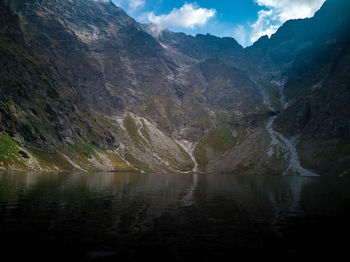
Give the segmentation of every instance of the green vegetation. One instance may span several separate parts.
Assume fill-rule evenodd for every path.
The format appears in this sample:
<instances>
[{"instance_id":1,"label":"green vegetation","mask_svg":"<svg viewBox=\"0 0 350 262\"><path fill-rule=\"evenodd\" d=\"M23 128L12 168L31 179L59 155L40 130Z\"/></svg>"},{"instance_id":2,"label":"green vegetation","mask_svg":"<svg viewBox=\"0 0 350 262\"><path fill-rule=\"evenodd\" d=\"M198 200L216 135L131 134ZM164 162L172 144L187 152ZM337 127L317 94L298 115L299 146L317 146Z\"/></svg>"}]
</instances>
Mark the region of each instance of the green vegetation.
<instances>
[{"instance_id":1,"label":"green vegetation","mask_svg":"<svg viewBox=\"0 0 350 262\"><path fill-rule=\"evenodd\" d=\"M128 114L125 118L124 121L124 125L128 133L135 142L136 146L140 147L138 148L143 148L144 145L147 145L146 141L142 138L138 132L138 127L135 120L132 115Z\"/></svg>"},{"instance_id":2,"label":"green vegetation","mask_svg":"<svg viewBox=\"0 0 350 262\"><path fill-rule=\"evenodd\" d=\"M125 159L129 162L135 167L146 172L150 172L152 171L148 165L137 159L132 155L130 153L126 153L125 155Z\"/></svg>"},{"instance_id":3,"label":"green vegetation","mask_svg":"<svg viewBox=\"0 0 350 262\"><path fill-rule=\"evenodd\" d=\"M10 159L12 160L16 160L17 158L17 146L15 142L12 139L5 135L0 135L0 161L5 161Z\"/></svg>"},{"instance_id":4,"label":"green vegetation","mask_svg":"<svg viewBox=\"0 0 350 262\"><path fill-rule=\"evenodd\" d=\"M89 153L94 156L94 157L98 159L100 158L98 154L99 153L103 153L103 150L94 145L87 142L85 144L79 145L78 144L78 148L80 146L84 151Z\"/></svg>"},{"instance_id":5,"label":"green vegetation","mask_svg":"<svg viewBox=\"0 0 350 262\"><path fill-rule=\"evenodd\" d=\"M25 152L20 150L20 151L17 152L24 158L29 159L30 158L28 154Z\"/></svg>"},{"instance_id":6,"label":"green vegetation","mask_svg":"<svg viewBox=\"0 0 350 262\"><path fill-rule=\"evenodd\" d=\"M170 131L170 126L166 123L171 122L171 120L173 115L181 113L173 107L174 102L169 99L162 101L159 97L151 96L146 96L144 97L143 98L143 104L137 106L136 110L141 112L145 112L148 115L157 115L160 119L164 120L164 124L163 129L166 133Z\"/></svg>"},{"instance_id":7,"label":"green vegetation","mask_svg":"<svg viewBox=\"0 0 350 262\"><path fill-rule=\"evenodd\" d=\"M39 163L42 168L45 169L49 170L54 169L54 165L62 170L73 170L73 166L64 158L62 154L58 152L50 153L37 150L33 149L30 149L31 154L34 156Z\"/></svg>"},{"instance_id":8,"label":"green vegetation","mask_svg":"<svg viewBox=\"0 0 350 262\"><path fill-rule=\"evenodd\" d=\"M98 153L103 153L105 152L101 149L90 143L87 142L83 143L76 143L75 145L67 147L68 153L72 154L77 153L78 156L80 156L80 158L89 158L94 157L99 160L101 160L101 159Z\"/></svg>"},{"instance_id":9,"label":"green vegetation","mask_svg":"<svg viewBox=\"0 0 350 262\"><path fill-rule=\"evenodd\" d=\"M212 159L217 157L228 150L234 148L239 142L246 134L245 128L241 127L236 128L232 127L228 124L225 123L218 126L213 129L200 141L195 150L195 156L201 168L205 167L208 164L209 158Z\"/></svg>"},{"instance_id":10,"label":"green vegetation","mask_svg":"<svg viewBox=\"0 0 350 262\"><path fill-rule=\"evenodd\" d=\"M70 147L62 148L58 151L54 153L49 153L31 149L31 153L35 156L39 163L42 168L46 169L51 170L57 167L62 170L72 170L75 168L64 156L65 153L68 157L84 169L92 171L98 169L89 159L94 157L102 164L104 163L99 154L104 154L110 161L115 171L133 171L133 169L126 164L117 154L113 153L109 153L89 143L84 143L82 144L76 144Z\"/></svg>"},{"instance_id":11,"label":"green vegetation","mask_svg":"<svg viewBox=\"0 0 350 262\"><path fill-rule=\"evenodd\" d=\"M7 168L10 166L15 166L20 169L26 170L28 169L21 159L21 155L18 151L18 147L15 141L14 141L9 137L5 135L1 134L0 135L0 166Z\"/></svg>"},{"instance_id":12,"label":"green vegetation","mask_svg":"<svg viewBox=\"0 0 350 262\"><path fill-rule=\"evenodd\" d=\"M226 113L220 112L216 114L216 123L219 124L225 123L228 124L234 124L238 122L238 116L233 113Z\"/></svg>"},{"instance_id":13,"label":"green vegetation","mask_svg":"<svg viewBox=\"0 0 350 262\"><path fill-rule=\"evenodd\" d=\"M141 130L142 135L149 141L151 141L150 134L149 136L149 131L146 124L144 120L142 119L143 126Z\"/></svg>"},{"instance_id":14,"label":"green vegetation","mask_svg":"<svg viewBox=\"0 0 350 262\"><path fill-rule=\"evenodd\" d=\"M107 153L108 158L109 158L112 163L114 167L114 171L135 171L135 169L131 167L128 166L124 160L119 157L120 156L114 153Z\"/></svg>"},{"instance_id":15,"label":"green vegetation","mask_svg":"<svg viewBox=\"0 0 350 262\"><path fill-rule=\"evenodd\" d=\"M209 133L206 138L208 146L219 152L224 152L233 146L235 142L235 138L232 136L232 132L231 128L228 124L224 124L217 127L210 132Z\"/></svg>"},{"instance_id":16,"label":"green vegetation","mask_svg":"<svg viewBox=\"0 0 350 262\"><path fill-rule=\"evenodd\" d=\"M190 98L184 102L183 109L184 112L188 112L188 118L193 119L189 124L190 127L196 128L204 130L210 128L212 124L212 120L208 112L207 108L192 98ZM197 95L199 96L202 94L198 93Z\"/></svg>"},{"instance_id":17,"label":"green vegetation","mask_svg":"<svg viewBox=\"0 0 350 262\"><path fill-rule=\"evenodd\" d=\"M199 128L207 127L210 126L211 122L211 120L208 114L204 113L206 114L201 114L196 120L191 123L191 126Z\"/></svg>"}]
</instances>

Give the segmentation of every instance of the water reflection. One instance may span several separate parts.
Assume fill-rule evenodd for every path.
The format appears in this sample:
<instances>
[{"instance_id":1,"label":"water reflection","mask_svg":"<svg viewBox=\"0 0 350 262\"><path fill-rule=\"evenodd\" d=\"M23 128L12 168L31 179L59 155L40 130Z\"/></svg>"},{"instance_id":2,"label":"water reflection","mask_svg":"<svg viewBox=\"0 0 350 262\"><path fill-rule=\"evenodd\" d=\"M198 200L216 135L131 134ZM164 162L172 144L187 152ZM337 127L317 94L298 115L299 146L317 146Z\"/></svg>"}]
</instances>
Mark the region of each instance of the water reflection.
<instances>
[{"instance_id":1,"label":"water reflection","mask_svg":"<svg viewBox=\"0 0 350 262\"><path fill-rule=\"evenodd\" d=\"M78 173L61 174L29 173L1 173L0 178L0 234L1 246L8 252L13 252L14 247L26 250L26 254L33 255L46 260L49 252L50 260L67 258L107 260L123 259L134 260L149 256L155 259L166 259L172 261L185 261L195 257L210 261L219 259L235 258L241 261L251 261L267 257L271 260L288 259L297 259L306 254L310 255L323 244L329 247L339 243L349 230L347 224L350 208L350 184L348 180L289 177L259 176L240 176L171 174L101 173L82 174ZM332 238L332 243L326 244L328 240L320 241L321 237ZM304 249L308 245L309 253Z\"/></svg>"}]
</instances>

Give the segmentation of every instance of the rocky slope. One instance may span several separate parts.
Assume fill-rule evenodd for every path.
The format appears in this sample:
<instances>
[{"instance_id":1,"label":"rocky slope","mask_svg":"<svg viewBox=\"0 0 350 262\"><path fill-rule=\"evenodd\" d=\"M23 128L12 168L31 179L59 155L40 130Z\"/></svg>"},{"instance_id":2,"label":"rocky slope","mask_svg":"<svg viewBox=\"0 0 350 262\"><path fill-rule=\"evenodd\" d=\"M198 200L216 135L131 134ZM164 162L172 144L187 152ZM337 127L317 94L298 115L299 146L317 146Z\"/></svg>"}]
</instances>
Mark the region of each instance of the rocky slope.
<instances>
[{"instance_id":1,"label":"rocky slope","mask_svg":"<svg viewBox=\"0 0 350 262\"><path fill-rule=\"evenodd\" d=\"M286 109L281 112L274 124L274 128L290 139L294 141L299 153L302 164L306 167L322 175L333 174L346 174L349 167L350 139L349 90L349 69L350 65L349 54L350 38L349 34L350 26L350 2L343 0L328 0L313 18L300 20L290 21L283 25L270 40L262 39L246 50L251 55L261 53L257 56L261 66L270 69L264 72L265 76L277 84L282 84L286 102Z\"/></svg>"},{"instance_id":2,"label":"rocky slope","mask_svg":"<svg viewBox=\"0 0 350 262\"><path fill-rule=\"evenodd\" d=\"M347 0L328 0L314 18L287 22L271 39L262 38L251 47L244 49L232 38L220 38L209 35L190 36L165 30L160 32L151 25L140 25L109 1L79 0L0 0L0 120L0 168L28 170L36 169L55 170L129 170L145 172L187 172L198 171L256 173L260 174L345 175L349 167L349 117L347 108L349 99L349 53L347 32L349 15ZM327 19L329 14L337 19L330 26ZM322 150L329 150L331 154L323 154Z\"/></svg>"}]
</instances>

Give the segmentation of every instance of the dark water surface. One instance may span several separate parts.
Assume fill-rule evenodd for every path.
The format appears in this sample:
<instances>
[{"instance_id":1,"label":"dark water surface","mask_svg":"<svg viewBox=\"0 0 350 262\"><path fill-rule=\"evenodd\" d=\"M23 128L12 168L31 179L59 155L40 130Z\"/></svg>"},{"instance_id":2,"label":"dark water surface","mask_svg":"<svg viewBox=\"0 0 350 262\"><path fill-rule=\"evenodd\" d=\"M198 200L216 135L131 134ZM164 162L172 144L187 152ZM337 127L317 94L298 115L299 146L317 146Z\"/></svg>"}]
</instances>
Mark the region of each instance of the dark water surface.
<instances>
[{"instance_id":1,"label":"dark water surface","mask_svg":"<svg viewBox=\"0 0 350 262\"><path fill-rule=\"evenodd\" d=\"M313 261L322 258L329 258L336 261L341 255L346 254L350 243L350 180L340 179L258 176L165 174L107 173L96 173L86 174L0 173L0 256L4 257L10 255L12 260L21 258L26 260L33 258L37 261L66 261L70 259L100 261L143 261L149 259L156 261Z\"/></svg>"}]
</instances>

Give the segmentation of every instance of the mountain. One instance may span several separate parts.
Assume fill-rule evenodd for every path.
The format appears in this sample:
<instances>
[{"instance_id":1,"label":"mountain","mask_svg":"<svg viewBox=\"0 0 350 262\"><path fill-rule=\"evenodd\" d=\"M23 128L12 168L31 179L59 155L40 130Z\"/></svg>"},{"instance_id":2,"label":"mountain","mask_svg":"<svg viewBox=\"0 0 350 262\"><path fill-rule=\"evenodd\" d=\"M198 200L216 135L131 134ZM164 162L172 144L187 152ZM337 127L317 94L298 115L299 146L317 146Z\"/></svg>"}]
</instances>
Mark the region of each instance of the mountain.
<instances>
[{"instance_id":1,"label":"mountain","mask_svg":"<svg viewBox=\"0 0 350 262\"><path fill-rule=\"evenodd\" d=\"M348 40L349 2L342 0L328 0L314 18L286 22L271 39L262 38L249 48L244 49L232 38L221 38L210 35L191 36L166 30L159 31L154 25L141 25L109 1L81 0L0 0L0 98L0 168L20 170L106 170L113 171L132 170L144 172L230 172L272 174L327 175L345 175L350 166L348 101L349 97L349 55Z\"/></svg>"},{"instance_id":2,"label":"mountain","mask_svg":"<svg viewBox=\"0 0 350 262\"><path fill-rule=\"evenodd\" d=\"M313 18L288 21L268 41L265 37L247 49L248 55L259 54L255 58L262 68L269 68L268 72L264 72L265 76L276 82L283 83L284 94L287 108L281 112L274 125L275 129L281 131L285 136L292 137L298 141L297 145L303 165L310 169L316 170L318 174L340 173L344 175L348 172L350 147L349 143L350 127L349 100L349 68L350 64L349 55L350 37L349 33L350 27L350 2L345 0L328 0Z\"/></svg>"}]
</instances>

